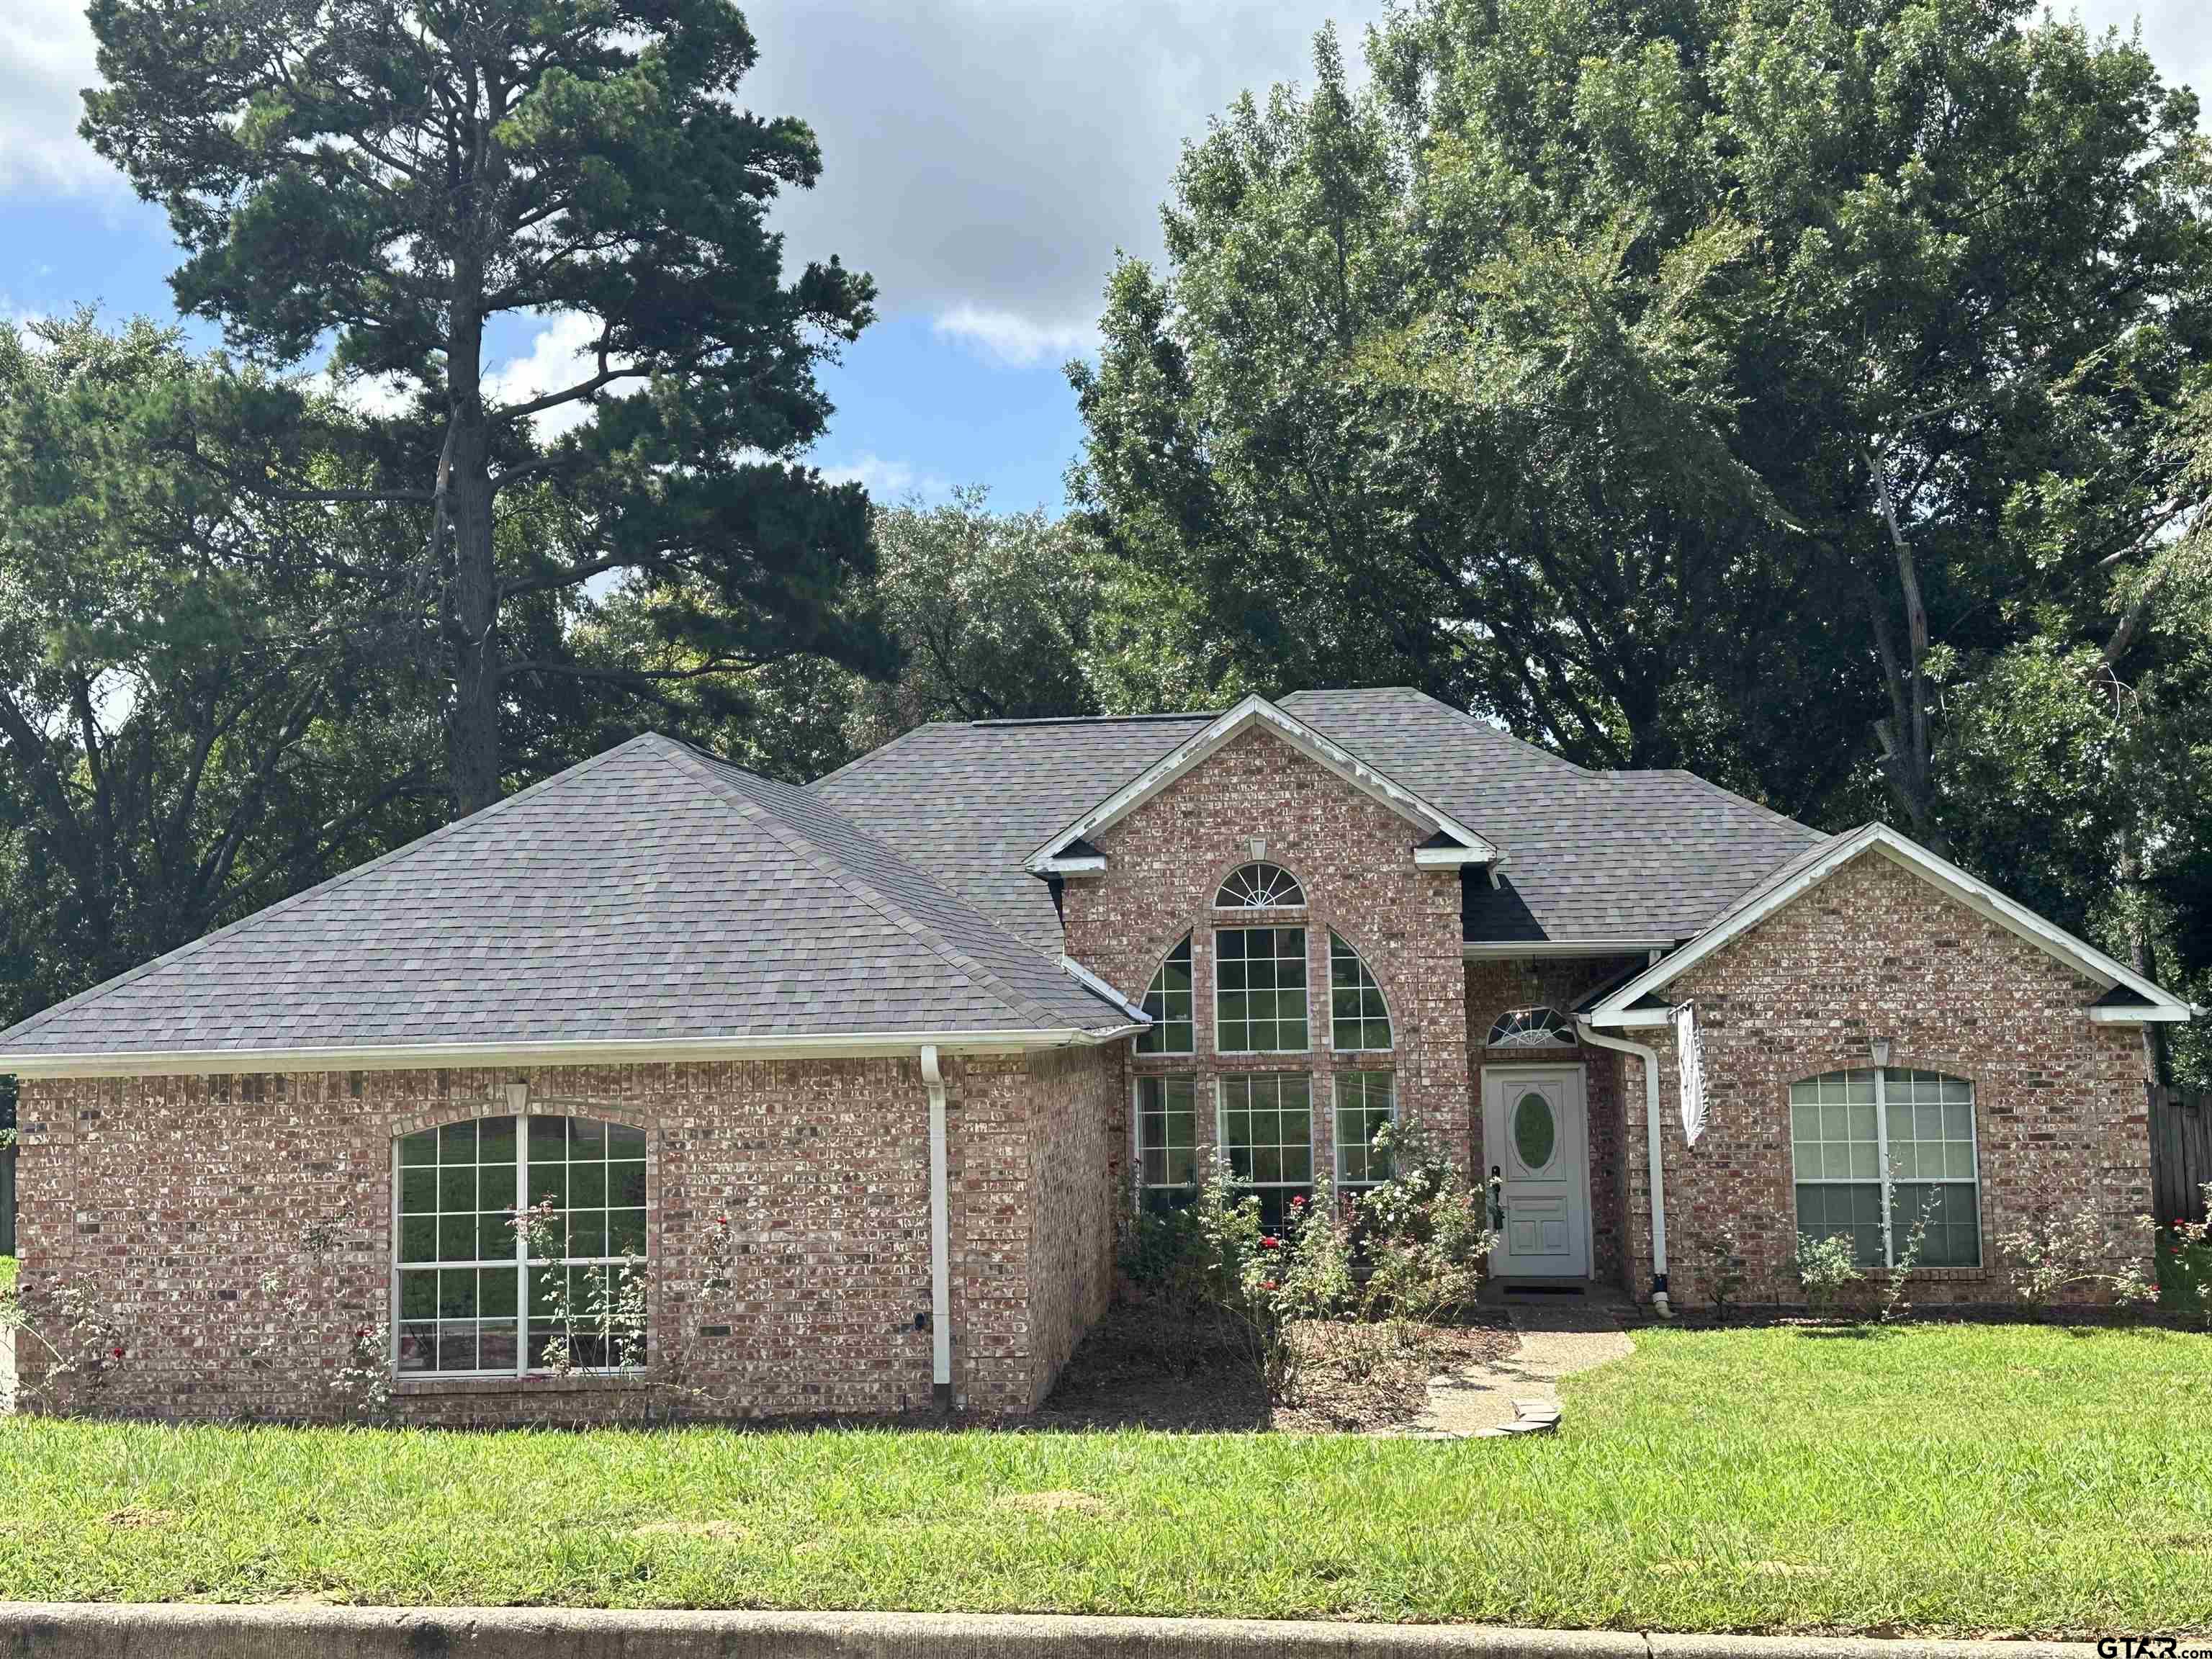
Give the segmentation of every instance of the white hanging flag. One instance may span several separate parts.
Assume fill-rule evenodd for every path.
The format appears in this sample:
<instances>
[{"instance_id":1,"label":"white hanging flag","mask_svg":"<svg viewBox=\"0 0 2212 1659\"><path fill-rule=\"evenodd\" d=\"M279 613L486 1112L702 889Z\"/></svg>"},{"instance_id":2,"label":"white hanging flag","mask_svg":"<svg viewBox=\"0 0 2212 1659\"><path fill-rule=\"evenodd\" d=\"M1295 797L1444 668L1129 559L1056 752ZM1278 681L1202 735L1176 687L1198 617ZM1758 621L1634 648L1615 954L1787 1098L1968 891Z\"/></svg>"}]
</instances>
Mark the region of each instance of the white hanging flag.
<instances>
[{"instance_id":1,"label":"white hanging flag","mask_svg":"<svg viewBox=\"0 0 2212 1659\"><path fill-rule=\"evenodd\" d=\"M1686 1003L1672 1010L1678 1057L1681 1115L1686 1139L1694 1146L1705 1125L1705 1093L1704 1059L1692 1005Z\"/></svg>"}]
</instances>

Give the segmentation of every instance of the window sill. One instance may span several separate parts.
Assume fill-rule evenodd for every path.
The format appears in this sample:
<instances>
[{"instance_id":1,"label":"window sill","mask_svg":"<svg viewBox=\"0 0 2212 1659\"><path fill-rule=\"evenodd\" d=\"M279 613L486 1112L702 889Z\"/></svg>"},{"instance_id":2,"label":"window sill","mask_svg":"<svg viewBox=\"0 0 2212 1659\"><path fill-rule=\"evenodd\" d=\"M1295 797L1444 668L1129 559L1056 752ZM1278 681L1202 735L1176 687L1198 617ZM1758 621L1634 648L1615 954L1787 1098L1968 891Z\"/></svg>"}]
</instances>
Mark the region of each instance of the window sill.
<instances>
[{"instance_id":1,"label":"window sill","mask_svg":"<svg viewBox=\"0 0 2212 1659\"><path fill-rule=\"evenodd\" d=\"M443 1376L436 1374L412 1374L394 1379L392 1390L394 1398L512 1395L516 1393L560 1395L632 1390L653 1387L661 1380L656 1367L638 1370L559 1376L550 1374Z\"/></svg>"}]
</instances>

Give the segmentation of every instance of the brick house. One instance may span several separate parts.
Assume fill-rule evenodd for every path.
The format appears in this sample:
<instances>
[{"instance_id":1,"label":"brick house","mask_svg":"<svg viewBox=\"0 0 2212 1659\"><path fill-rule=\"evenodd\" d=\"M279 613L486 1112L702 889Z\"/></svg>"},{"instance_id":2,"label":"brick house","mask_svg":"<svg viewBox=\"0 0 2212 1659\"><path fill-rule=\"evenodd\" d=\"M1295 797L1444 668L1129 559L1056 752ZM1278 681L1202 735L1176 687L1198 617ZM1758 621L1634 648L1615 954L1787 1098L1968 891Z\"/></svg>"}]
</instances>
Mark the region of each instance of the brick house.
<instances>
[{"instance_id":1,"label":"brick house","mask_svg":"<svg viewBox=\"0 0 2212 1659\"><path fill-rule=\"evenodd\" d=\"M1916 1218L1929 1222L1923 1298L1991 1299L1996 1235L2045 1206L2106 1215L2118 1258L2149 1202L2143 1027L2191 1010L2119 963L1880 824L1826 837L1683 772L1590 773L1409 690L1252 697L1224 714L927 726L802 790L647 735L0 1033L0 1068L21 1077L21 1243L26 1292L91 1287L131 1343L97 1407L153 1415L329 1415L331 1376L360 1330L384 1323L399 1410L422 1422L599 1418L669 1379L691 1409L742 1414L1034 1408L1110 1295L1116 1220L1135 1203L1172 1204L1218 1156L1276 1213L1318 1180L1355 1189L1386 1173L1376 1128L1407 1123L1494 1180L1504 1221L1492 1274L1513 1285L1707 1300L1716 1239L1732 1230L1754 1300L1789 1302L1799 1233L1842 1234L1879 1271ZM602 1316L559 1376L538 1365L551 1310L611 1295L628 1262L646 1311ZM507 1223L517 1199L552 1206L561 1243L534 1252Z\"/></svg>"}]
</instances>

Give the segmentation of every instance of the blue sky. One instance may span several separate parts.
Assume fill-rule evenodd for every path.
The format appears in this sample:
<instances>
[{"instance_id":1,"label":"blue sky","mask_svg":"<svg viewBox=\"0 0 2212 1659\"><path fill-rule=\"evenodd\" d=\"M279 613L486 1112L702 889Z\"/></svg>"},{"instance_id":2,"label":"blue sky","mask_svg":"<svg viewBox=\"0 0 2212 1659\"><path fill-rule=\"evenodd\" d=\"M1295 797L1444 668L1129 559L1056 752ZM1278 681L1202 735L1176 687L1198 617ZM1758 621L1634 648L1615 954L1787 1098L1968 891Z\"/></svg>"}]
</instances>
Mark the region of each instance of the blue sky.
<instances>
[{"instance_id":1,"label":"blue sky","mask_svg":"<svg viewBox=\"0 0 2212 1659\"><path fill-rule=\"evenodd\" d=\"M1313 30L1333 17L1352 46L1382 4L1378 0L756 0L744 8L763 46L748 102L811 122L825 149L823 184L778 211L793 259L836 254L878 278L882 319L825 378L838 411L815 462L890 497L982 483L1000 507L1057 508L1081 432L1060 365L1089 349L1103 287L1117 251L1158 255L1158 215L1180 146L1243 88L1304 76ZM176 257L164 222L76 137L76 90L94 79L91 40L76 0L0 0L0 319L51 313L95 301L111 315L173 315L166 279ZM2141 27L2167 75L2203 88L2212 80L2212 8L2200 0L2096 0L2078 9L2093 26ZM565 354L558 330L521 324L498 343L519 379L558 372Z\"/></svg>"}]
</instances>

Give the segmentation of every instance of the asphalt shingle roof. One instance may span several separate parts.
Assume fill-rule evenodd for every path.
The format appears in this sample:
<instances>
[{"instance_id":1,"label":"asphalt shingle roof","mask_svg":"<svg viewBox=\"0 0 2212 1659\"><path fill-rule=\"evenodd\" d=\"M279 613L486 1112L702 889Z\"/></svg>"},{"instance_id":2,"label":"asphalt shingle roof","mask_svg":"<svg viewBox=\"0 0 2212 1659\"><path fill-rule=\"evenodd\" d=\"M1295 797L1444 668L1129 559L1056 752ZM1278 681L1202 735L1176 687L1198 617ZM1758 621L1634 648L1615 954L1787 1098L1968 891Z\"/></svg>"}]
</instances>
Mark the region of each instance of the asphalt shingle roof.
<instances>
[{"instance_id":1,"label":"asphalt shingle roof","mask_svg":"<svg viewBox=\"0 0 2212 1659\"><path fill-rule=\"evenodd\" d=\"M0 1056L196 1052L476 1042L522 1044L749 1036L1101 1030L1127 1024L1127 1013L1081 985L1056 959L1010 935L814 794L756 777L667 738L649 734L0 1032Z\"/></svg>"},{"instance_id":2,"label":"asphalt shingle roof","mask_svg":"<svg viewBox=\"0 0 2212 1659\"><path fill-rule=\"evenodd\" d=\"M1498 887L1478 884L1466 909L1469 940L1668 941L1693 935L1770 871L1823 839L1814 831L1684 771L1591 772L1408 688L1294 693L1279 706L1506 850ZM1037 848L1199 730L1212 717L1198 714L1175 717L938 725L920 728L811 786L816 793L1037 948L1058 951L1061 930L1045 888L1021 867Z\"/></svg>"}]
</instances>

